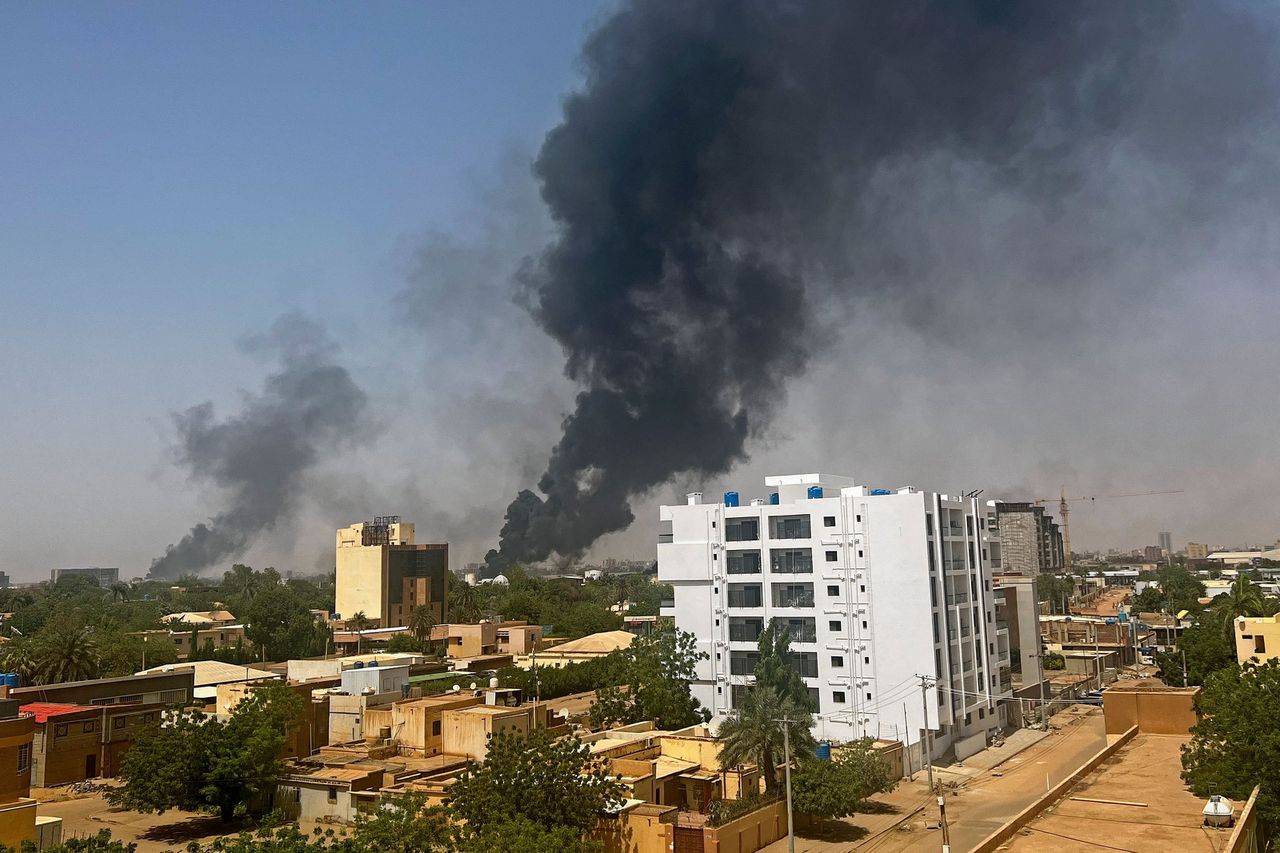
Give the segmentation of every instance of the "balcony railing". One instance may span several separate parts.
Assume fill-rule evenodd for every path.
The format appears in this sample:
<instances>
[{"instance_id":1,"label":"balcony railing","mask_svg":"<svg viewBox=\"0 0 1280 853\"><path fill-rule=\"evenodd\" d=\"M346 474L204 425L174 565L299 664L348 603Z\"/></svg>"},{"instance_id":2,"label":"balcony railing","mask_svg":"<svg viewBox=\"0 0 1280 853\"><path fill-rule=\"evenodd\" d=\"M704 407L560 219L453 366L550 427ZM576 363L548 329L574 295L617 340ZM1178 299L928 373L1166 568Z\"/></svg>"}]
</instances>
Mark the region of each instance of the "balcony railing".
<instances>
[{"instance_id":1,"label":"balcony railing","mask_svg":"<svg viewBox=\"0 0 1280 853\"><path fill-rule=\"evenodd\" d=\"M813 593L804 593L806 594L782 595L776 595L773 599L773 606L778 607L807 608L813 608L815 600Z\"/></svg>"}]
</instances>

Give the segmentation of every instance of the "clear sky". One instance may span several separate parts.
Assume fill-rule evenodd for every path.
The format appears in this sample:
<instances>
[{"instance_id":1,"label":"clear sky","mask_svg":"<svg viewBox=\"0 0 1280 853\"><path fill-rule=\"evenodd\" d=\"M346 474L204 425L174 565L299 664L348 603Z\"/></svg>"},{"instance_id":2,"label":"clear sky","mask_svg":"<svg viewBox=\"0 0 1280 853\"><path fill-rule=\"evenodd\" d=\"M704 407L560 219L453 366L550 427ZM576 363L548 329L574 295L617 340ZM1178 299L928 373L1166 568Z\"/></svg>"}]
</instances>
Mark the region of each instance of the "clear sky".
<instances>
[{"instance_id":1,"label":"clear sky","mask_svg":"<svg viewBox=\"0 0 1280 853\"><path fill-rule=\"evenodd\" d=\"M0 569L31 579L61 564L142 561L210 511L167 468L167 414L209 398L234 406L236 388L256 386L262 371L236 352L235 341L289 309L303 310L341 329L361 314L383 311L398 241L427 229L464 230L474 183L490 173L508 146L531 151L557 119L561 97L576 83L576 55L586 29L607 4L598 0L559 0L553 3L495 2L471 3L20 3L6 7L0 39L0 205L0 437L4 472L0 498Z\"/></svg>"}]
</instances>

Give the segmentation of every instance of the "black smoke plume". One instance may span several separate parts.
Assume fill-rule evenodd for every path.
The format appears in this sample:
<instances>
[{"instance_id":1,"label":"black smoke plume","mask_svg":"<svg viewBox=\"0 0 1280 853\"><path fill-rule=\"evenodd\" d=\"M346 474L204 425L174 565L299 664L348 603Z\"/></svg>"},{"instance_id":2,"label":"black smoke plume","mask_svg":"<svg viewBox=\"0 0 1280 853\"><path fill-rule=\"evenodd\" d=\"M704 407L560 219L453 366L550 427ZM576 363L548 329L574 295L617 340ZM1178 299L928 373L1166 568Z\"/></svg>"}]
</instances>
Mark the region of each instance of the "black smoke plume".
<instances>
[{"instance_id":1,"label":"black smoke plume","mask_svg":"<svg viewBox=\"0 0 1280 853\"><path fill-rule=\"evenodd\" d=\"M363 422L367 399L345 368L332 361L335 348L318 324L298 315L287 315L276 320L268 334L247 341L246 349L277 354L281 361L278 371L268 376L260 393L246 394L240 414L221 420L216 419L212 403L206 402L173 416L179 439L174 454L193 480L210 483L226 491L228 507L206 523L196 524L182 540L152 562L151 577L171 577L190 572L198 572L243 554L256 536L291 516L302 495L304 476L325 452L356 438L368 426Z\"/></svg>"},{"instance_id":2,"label":"black smoke plume","mask_svg":"<svg viewBox=\"0 0 1280 853\"><path fill-rule=\"evenodd\" d=\"M986 185L1027 202L1051 223L1062 200L1099 191L1098 205L1115 205L1089 178L1120 158L1187 187L1169 216L1192 222L1226 188L1248 195L1248 179L1235 167L1252 146L1255 121L1275 103L1273 31L1251 17L1251 6L1228 3L1028 2L993 0L780 2L775 0L631 0L589 37L584 49L585 87L565 101L563 121L545 140L534 169L559 233L527 266L521 285L535 320L565 349L567 375L582 388L535 493L523 490L508 508L499 547L486 558L490 573L511 562L580 553L601 536L631 524L631 499L683 473L722 474L747 457L747 440L763 431L810 356L834 330L814 317L820 307L872 298L902 304L905 317L939 310L929 290L946 258L929 258L929 245L905 246L884 224L898 185L906 190L940 160L983 176ZM1124 252L1122 241L1081 216L1063 225L1081 229L1078 241L1057 239L1026 288L1071 288L1103 253Z\"/></svg>"}]
</instances>

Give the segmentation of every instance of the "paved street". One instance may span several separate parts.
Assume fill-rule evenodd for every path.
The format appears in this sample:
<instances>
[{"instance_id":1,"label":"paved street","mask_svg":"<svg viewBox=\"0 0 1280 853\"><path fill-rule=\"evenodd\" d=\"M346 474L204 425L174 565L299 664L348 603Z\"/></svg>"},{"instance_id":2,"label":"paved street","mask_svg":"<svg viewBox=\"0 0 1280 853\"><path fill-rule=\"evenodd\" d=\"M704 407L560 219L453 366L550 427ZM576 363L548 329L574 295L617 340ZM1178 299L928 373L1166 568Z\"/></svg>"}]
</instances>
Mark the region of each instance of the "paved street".
<instances>
[{"instance_id":1,"label":"paved street","mask_svg":"<svg viewBox=\"0 0 1280 853\"><path fill-rule=\"evenodd\" d=\"M1102 715L1096 712L1077 716L1065 711L1052 719L1059 730L1003 763L992 771L966 765L964 772L945 775L959 787L947 791L947 810L953 853L965 852L1040 796L1046 789L1046 776L1051 786L1066 777L1106 744ZM936 853L941 847L941 831L925 827L936 825L937 808L927 790L924 773L917 773L914 782L904 782L893 792L875 799L886 811L882 813L861 814L840 823L832 833L819 837L805 829L796 840L797 853L843 853L854 850L881 853ZM769 853L786 853L787 841L783 839L764 849Z\"/></svg>"}]
</instances>

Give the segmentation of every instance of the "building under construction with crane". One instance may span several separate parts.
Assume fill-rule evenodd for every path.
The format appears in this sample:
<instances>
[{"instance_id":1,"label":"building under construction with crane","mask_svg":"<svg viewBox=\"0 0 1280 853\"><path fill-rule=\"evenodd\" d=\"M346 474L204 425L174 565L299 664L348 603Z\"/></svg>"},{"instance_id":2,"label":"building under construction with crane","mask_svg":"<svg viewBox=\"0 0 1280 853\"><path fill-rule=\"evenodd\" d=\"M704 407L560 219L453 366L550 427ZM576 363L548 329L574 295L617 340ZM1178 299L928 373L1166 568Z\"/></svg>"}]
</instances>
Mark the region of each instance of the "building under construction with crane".
<instances>
[{"instance_id":1,"label":"building under construction with crane","mask_svg":"<svg viewBox=\"0 0 1280 853\"><path fill-rule=\"evenodd\" d=\"M1001 535L1001 571L1006 574L1035 576L1043 572L1059 572L1064 566L1063 536L1059 526L1042 506L1034 503L996 502L997 519Z\"/></svg>"}]
</instances>

